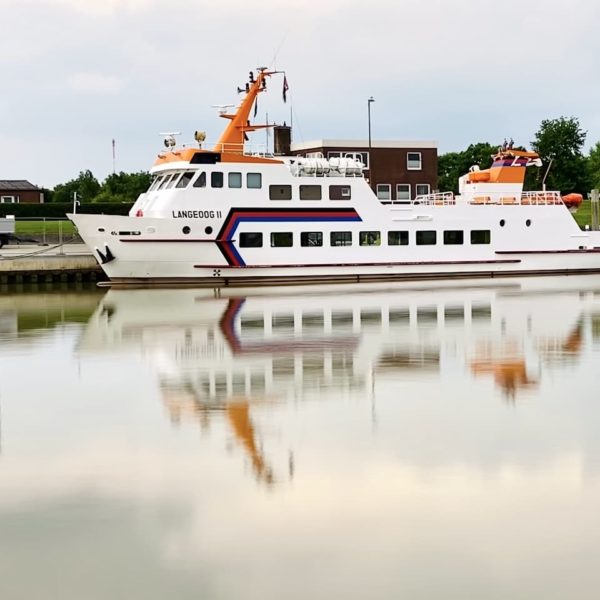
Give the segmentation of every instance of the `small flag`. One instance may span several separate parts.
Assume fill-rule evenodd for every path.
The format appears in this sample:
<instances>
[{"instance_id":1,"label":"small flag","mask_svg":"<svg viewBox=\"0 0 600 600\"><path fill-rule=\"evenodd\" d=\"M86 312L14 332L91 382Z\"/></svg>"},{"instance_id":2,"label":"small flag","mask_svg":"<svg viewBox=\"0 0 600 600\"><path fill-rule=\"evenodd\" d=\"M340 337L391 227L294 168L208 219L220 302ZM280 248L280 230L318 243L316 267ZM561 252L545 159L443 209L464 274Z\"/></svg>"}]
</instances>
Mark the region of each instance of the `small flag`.
<instances>
[{"instance_id":1,"label":"small flag","mask_svg":"<svg viewBox=\"0 0 600 600\"><path fill-rule=\"evenodd\" d=\"M284 74L283 86L283 90L282 95L284 103L288 102L287 101L287 93L289 89L288 82L287 83L287 78Z\"/></svg>"}]
</instances>

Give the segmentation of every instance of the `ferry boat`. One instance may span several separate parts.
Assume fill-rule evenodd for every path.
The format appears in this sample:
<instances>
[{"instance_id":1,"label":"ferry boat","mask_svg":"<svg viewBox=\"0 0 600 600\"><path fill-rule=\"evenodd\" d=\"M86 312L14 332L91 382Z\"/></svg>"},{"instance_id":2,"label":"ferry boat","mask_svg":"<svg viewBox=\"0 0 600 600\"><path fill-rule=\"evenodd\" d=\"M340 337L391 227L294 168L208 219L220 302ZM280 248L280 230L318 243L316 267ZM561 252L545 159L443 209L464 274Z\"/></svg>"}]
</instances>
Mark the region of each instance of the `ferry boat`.
<instances>
[{"instance_id":1,"label":"ferry boat","mask_svg":"<svg viewBox=\"0 0 600 600\"><path fill-rule=\"evenodd\" d=\"M527 167L542 165L539 155L503 146L493 158L492 167L481 171L476 165L459 180L459 196L450 192L422 195L407 203L381 203L362 174L364 165L353 155L340 158L277 156L246 151L247 134L268 126L250 124L250 113L260 93L267 91L267 80L278 72L261 69L250 75L243 100L235 111L220 115L230 121L213 149L202 149L204 134L195 135L200 147L176 147L174 136L165 138L166 151L159 154L151 171L154 178L147 192L140 195L127 216L68 214L113 284L183 284L219 286L270 284L299 284L340 281L349 282L404 279L600 272L600 232L581 231L557 191L524 192L523 187Z\"/></svg>"}]
</instances>

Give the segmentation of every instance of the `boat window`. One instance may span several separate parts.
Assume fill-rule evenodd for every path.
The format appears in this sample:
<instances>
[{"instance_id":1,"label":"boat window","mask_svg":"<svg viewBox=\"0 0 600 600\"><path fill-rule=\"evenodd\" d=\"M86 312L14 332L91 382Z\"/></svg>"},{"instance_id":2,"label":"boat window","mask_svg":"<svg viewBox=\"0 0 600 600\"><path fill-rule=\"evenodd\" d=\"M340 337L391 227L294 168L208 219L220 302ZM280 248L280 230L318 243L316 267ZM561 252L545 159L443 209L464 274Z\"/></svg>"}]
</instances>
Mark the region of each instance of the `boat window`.
<instances>
[{"instance_id":1,"label":"boat window","mask_svg":"<svg viewBox=\"0 0 600 600\"><path fill-rule=\"evenodd\" d=\"M271 232L271 247L289 247L293 246L293 236L292 232Z\"/></svg>"},{"instance_id":2,"label":"boat window","mask_svg":"<svg viewBox=\"0 0 600 600\"><path fill-rule=\"evenodd\" d=\"M491 244L491 230L471 230L470 234L471 244Z\"/></svg>"},{"instance_id":3,"label":"boat window","mask_svg":"<svg viewBox=\"0 0 600 600\"><path fill-rule=\"evenodd\" d=\"M149 191L151 191L157 188L158 186L162 181L164 177L164 176L161 175L154 178L148 190Z\"/></svg>"},{"instance_id":4,"label":"boat window","mask_svg":"<svg viewBox=\"0 0 600 600\"><path fill-rule=\"evenodd\" d=\"M460 230L449 230L444 232L444 245L462 245L464 242L464 232Z\"/></svg>"},{"instance_id":5,"label":"boat window","mask_svg":"<svg viewBox=\"0 0 600 600\"><path fill-rule=\"evenodd\" d=\"M176 186L178 188L186 188L190 182L193 178L195 173L194 171L185 171L178 182Z\"/></svg>"},{"instance_id":6,"label":"boat window","mask_svg":"<svg viewBox=\"0 0 600 600\"><path fill-rule=\"evenodd\" d=\"M240 172L230 172L228 175L228 187L231 188L241 188L242 186L242 176Z\"/></svg>"},{"instance_id":7,"label":"boat window","mask_svg":"<svg viewBox=\"0 0 600 600\"><path fill-rule=\"evenodd\" d=\"M174 173L171 179L165 187L165 189L168 189L173 187L180 177L181 173L177 172L179 173Z\"/></svg>"},{"instance_id":8,"label":"boat window","mask_svg":"<svg viewBox=\"0 0 600 600\"><path fill-rule=\"evenodd\" d=\"M329 199L334 200L347 200L351 199L351 190L350 186L344 185L329 185Z\"/></svg>"},{"instance_id":9,"label":"boat window","mask_svg":"<svg viewBox=\"0 0 600 600\"><path fill-rule=\"evenodd\" d=\"M247 188L254 189L260 189L262 186L262 173L247 173L246 180L247 184Z\"/></svg>"},{"instance_id":10,"label":"boat window","mask_svg":"<svg viewBox=\"0 0 600 600\"><path fill-rule=\"evenodd\" d=\"M361 231L359 234L359 246L379 246L381 243L381 237L380 232L376 231Z\"/></svg>"},{"instance_id":11,"label":"boat window","mask_svg":"<svg viewBox=\"0 0 600 600\"><path fill-rule=\"evenodd\" d=\"M423 231L416 231L416 241L417 245L435 245L437 242L437 238L436 231L428 230Z\"/></svg>"},{"instance_id":12,"label":"boat window","mask_svg":"<svg viewBox=\"0 0 600 600\"><path fill-rule=\"evenodd\" d=\"M408 245L409 241L409 236L408 231L388 231L388 245L392 246L393 245Z\"/></svg>"},{"instance_id":13,"label":"boat window","mask_svg":"<svg viewBox=\"0 0 600 600\"><path fill-rule=\"evenodd\" d=\"M262 239L262 232L246 232L240 234L239 242L239 246L249 248L262 247L263 244Z\"/></svg>"},{"instance_id":14,"label":"boat window","mask_svg":"<svg viewBox=\"0 0 600 600\"><path fill-rule=\"evenodd\" d=\"M201 188L206 187L206 172L202 171L199 175L195 181L193 185L193 187L197 188Z\"/></svg>"},{"instance_id":15,"label":"boat window","mask_svg":"<svg viewBox=\"0 0 600 600\"><path fill-rule=\"evenodd\" d=\"M422 157L420 152L407 152L407 170L422 170Z\"/></svg>"},{"instance_id":16,"label":"boat window","mask_svg":"<svg viewBox=\"0 0 600 600\"><path fill-rule=\"evenodd\" d=\"M292 196L292 192L291 185L269 185L269 198L272 200L291 200Z\"/></svg>"},{"instance_id":17,"label":"boat window","mask_svg":"<svg viewBox=\"0 0 600 600\"><path fill-rule=\"evenodd\" d=\"M376 188L376 192L377 198L381 201L391 201L391 184L377 184Z\"/></svg>"},{"instance_id":18,"label":"boat window","mask_svg":"<svg viewBox=\"0 0 600 600\"><path fill-rule=\"evenodd\" d=\"M165 186L170 180L172 176L173 175L169 174L167 175L166 175L162 182L157 189L157 190L161 190L165 188Z\"/></svg>"},{"instance_id":19,"label":"boat window","mask_svg":"<svg viewBox=\"0 0 600 600\"><path fill-rule=\"evenodd\" d=\"M471 316L472 320L480 319L484 319L488 320L491 319L491 305L472 305L471 310Z\"/></svg>"},{"instance_id":20,"label":"boat window","mask_svg":"<svg viewBox=\"0 0 600 600\"><path fill-rule=\"evenodd\" d=\"M302 313L302 329L324 329L324 315L321 313Z\"/></svg>"},{"instance_id":21,"label":"boat window","mask_svg":"<svg viewBox=\"0 0 600 600\"><path fill-rule=\"evenodd\" d=\"M300 236L301 242L301 246L306 247L314 246L315 247L319 247L323 245L323 236L322 232L301 232Z\"/></svg>"},{"instance_id":22,"label":"boat window","mask_svg":"<svg viewBox=\"0 0 600 600\"><path fill-rule=\"evenodd\" d=\"M218 171L215 171L211 173L211 187L214 188L222 188L223 186L223 179L224 181L223 173Z\"/></svg>"},{"instance_id":23,"label":"boat window","mask_svg":"<svg viewBox=\"0 0 600 600\"><path fill-rule=\"evenodd\" d=\"M331 232L330 237L330 246L352 246L352 232L348 231L344 231L342 232Z\"/></svg>"},{"instance_id":24,"label":"boat window","mask_svg":"<svg viewBox=\"0 0 600 600\"><path fill-rule=\"evenodd\" d=\"M300 200L321 200L322 196L321 185L299 185Z\"/></svg>"}]
</instances>

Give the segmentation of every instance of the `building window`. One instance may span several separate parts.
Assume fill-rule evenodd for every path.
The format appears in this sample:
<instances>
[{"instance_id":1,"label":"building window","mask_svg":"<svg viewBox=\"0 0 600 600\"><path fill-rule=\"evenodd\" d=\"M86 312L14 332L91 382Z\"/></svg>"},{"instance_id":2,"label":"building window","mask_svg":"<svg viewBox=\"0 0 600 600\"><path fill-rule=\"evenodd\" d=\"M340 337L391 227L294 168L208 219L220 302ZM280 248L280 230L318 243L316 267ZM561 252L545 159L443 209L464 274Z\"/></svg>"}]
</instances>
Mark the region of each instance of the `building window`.
<instances>
[{"instance_id":1,"label":"building window","mask_svg":"<svg viewBox=\"0 0 600 600\"><path fill-rule=\"evenodd\" d=\"M247 188L252 189L258 189L262 188L262 173L247 173L246 179L247 183Z\"/></svg>"},{"instance_id":2,"label":"building window","mask_svg":"<svg viewBox=\"0 0 600 600\"><path fill-rule=\"evenodd\" d=\"M223 174L222 172L218 172L216 171L211 173L211 187L214 188L222 188L224 179Z\"/></svg>"},{"instance_id":3,"label":"building window","mask_svg":"<svg viewBox=\"0 0 600 600\"><path fill-rule=\"evenodd\" d=\"M176 186L178 188L186 188L189 184L192 179L193 179L195 172L193 171L186 171L188 172L184 172L182 176L178 182Z\"/></svg>"},{"instance_id":4,"label":"building window","mask_svg":"<svg viewBox=\"0 0 600 600\"><path fill-rule=\"evenodd\" d=\"M348 231L343 232L331 232L330 237L330 246L352 246L352 232Z\"/></svg>"},{"instance_id":5,"label":"building window","mask_svg":"<svg viewBox=\"0 0 600 600\"><path fill-rule=\"evenodd\" d=\"M361 231L359 234L359 242L360 246L379 246L381 243L381 239L380 232L376 231Z\"/></svg>"},{"instance_id":6,"label":"building window","mask_svg":"<svg viewBox=\"0 0 600 600\"><path fill-rule=\"evenodd\" d=\"M351 190L350 186L346 185L329 185L329 199L334 200L347 200L351 199Z\"/></svg>"},{"instance_id":7,"label":"building window","mask_svg":"<svg viewBox=\"0 0 600 600\"><path fill-rule=\"evenodd\" d=\"M420 152L407 152L407 170L422 170L422 156Z\"/></svg>"},{"instance_id":8,"label":"building window","mask_svg":"<svg viewBox=\"0 0 600 600\"><path fill-rule=\"evenodd\" d=\"M397 201L411 201L411 184L396 184L396 197Z\"/></svg>"},{"instance_id":9,"label":"building window","mask_svg":"<svg viewBox=\"0 0 600 600\"><path fill-rule=\"evenodd\" d=\"M272 200L291 200L292 196L292 189L291 185L269 185L269 198Z\"/></svg>"},{"instance_id":10,"label":"building window","mask_svg":"<svg viewBox=\"0 0 600 600\"><path fill-rule=\"evenodd\" d=\"M293 232L272 232L271 235L271 247L293 247Z\"/></svg>"},{"instance_id":11,"label":"building window","mask_svg":"<svg viewBox=\"0 0 600 600\"><path fill-rule=\"evenodd\" d=\"M464 232L460 230L449 230L444 232L444 245L462 245L464 242Z\"/></svg>"},{"instance_id":12,"label":"building window","mask_svg":"<svg viewBox=\"0 0 600 600\"><path fill-rule=\"evenodd\" d=\"M470 234L471 244L491 244L491 230L471 230Z\"/></svg>"},{"instance_id":13,"label":"building window","mask_svg":"<svg viewBox=\"0 0 600 600\"><path fill-rule=\"evenodd\" d=\"M242 186L242 176L240 172L230 172L228 175L228 187L231 188L241 188Z\"/></svg>"},{"instance_id":14,"label":"building window","mask_svg":"<svg viewBox=\"0 0 600 600\"><path fill-rule=\"evenodd\" d=\"M202 188L206 187L206 172L201 172L197 178L193 185L193 187L198 188Z\"/></svg>"},{"instance_id":15,"label":"building window","mask_svg":"<svg viewBox=\"0 0 600 600\"><path fill-rule=\"evenodd\" d=\"M300 200L321 200L322 196L321 185L300 185L299 190Z\"/></svg>"},{"instance_id":16,"label":"building window","mask_svg":"<svg viewBox=\"0 0 600 600\"><path fill-rule=\"evenodd\" d=\"M301 246L306 247L319 247L323 245L323 236L322 232L301 232L300 238L301 240Z\"/></svg>"},{"instance_id":17,"label":"building window","mask_svg":"<svg viewBox=\"0 0 600 600\"><path fill-rule=\"evenodd\" d=\"M409 241L409 236L408 231L388 231L388 245L392 246L397 245L408 245Z\"/></svg>"},{"instance_id":18,"label":"building window","mask_svg":"<svg viewBox=\"0 0 600 600\"><path fill-rule=\"evenodd\" d=\"M10 196L6 195L7 196L1 196L0 199L0 203L5 204L11 204L18 203L18 197L14 196Z\"/></svg>"},{"instance_id":19,"label":"building window","mask_svg":"<svg viewBox=\"0 0 600 600\"><path fill-rule=\"evenodd\" d=\"M435 245L437 237L436 235L436 231L430 230L423 231L416 231L416 241L417 245Z\"/></svg>"},{"instance_id":20,"label":"building window","mask_svg":"<svg viewBox=\"0 0 600 600\"><path fill-rule=\"evenodd\" d=\"M251 248L262 247L262 232L246 232L240 234L239 243L240 247L245 248Z\"/></svg>"},{"instance_id":21,"label":"building window","mask_svg":"<svg viewBox=\"0 0 600 600\"><path fill-rule=\"evenodd\" d=\"M391 201L391 184L377 184L376 189L377 198L381 201Z\"/></svg>"},{"instance_id":22,"label":"building window","mask_svg":"<svg viewBox=\"0 0 600 600\"><path fill-rule=\"evenodd\" d=\"M416 187L416 194L417 196L430 194L430 185L428 184L417 184Z\"/></svg>"}]
</instances>

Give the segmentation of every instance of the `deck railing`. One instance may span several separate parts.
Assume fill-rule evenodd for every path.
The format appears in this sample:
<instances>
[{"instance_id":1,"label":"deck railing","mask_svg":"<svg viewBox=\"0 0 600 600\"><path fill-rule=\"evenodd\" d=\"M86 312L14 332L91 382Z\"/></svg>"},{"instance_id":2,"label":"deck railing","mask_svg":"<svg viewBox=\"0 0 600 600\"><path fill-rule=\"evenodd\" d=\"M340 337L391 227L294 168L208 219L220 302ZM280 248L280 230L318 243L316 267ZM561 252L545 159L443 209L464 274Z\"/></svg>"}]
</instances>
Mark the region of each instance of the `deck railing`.
<instances>
[{"instance_id":1,"label":"deck railing","mask_svg":"<svg viewBox=\"0 0 600 600\"><path fill-rule=\"evenodd\" d=\"M435 193L423 195L418 195L412 202L412 204L423 205L438 205L436 206L452 205L456 203L455 198L453 192L438 192L440 193Z\"/></svg>"},{"instance_id":2,"label":"deck railing","mask_svg":"<svg viewBox=\"0 0 600 600\"><path fill-rule=\"evenodd\" d=\"M529 191L523 192L519 195L492 196L482 195L473 197L469 201L470 204L481 205L559 205L564 203L558 191Z\"/></svg>"}]
</instances>

